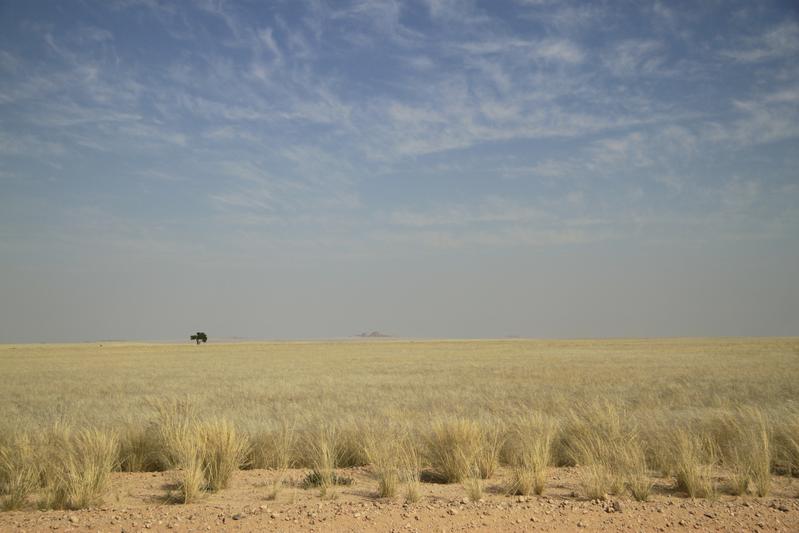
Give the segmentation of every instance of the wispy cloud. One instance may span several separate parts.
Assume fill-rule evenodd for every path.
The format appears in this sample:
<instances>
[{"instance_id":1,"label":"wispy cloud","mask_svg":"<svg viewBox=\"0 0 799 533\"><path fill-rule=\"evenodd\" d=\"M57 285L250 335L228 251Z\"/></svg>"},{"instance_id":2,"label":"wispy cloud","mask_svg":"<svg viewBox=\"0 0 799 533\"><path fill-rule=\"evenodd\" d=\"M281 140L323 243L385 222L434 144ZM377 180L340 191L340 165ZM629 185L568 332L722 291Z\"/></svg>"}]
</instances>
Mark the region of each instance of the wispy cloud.
<instances>
[{"instance_id":1,"label":"wispy cloud","mask_svg":"<svg viewBox=\"0 0 799 533\"><path fill-rule=\"evenodd\" d=\"M763 61L774 59L795 57L799 52L799 23L795 20L789 19L767 30L759 35L740 39L738 45L734 48L722 50L721 55L744 63Z\"/></svg>"}]
</instances>

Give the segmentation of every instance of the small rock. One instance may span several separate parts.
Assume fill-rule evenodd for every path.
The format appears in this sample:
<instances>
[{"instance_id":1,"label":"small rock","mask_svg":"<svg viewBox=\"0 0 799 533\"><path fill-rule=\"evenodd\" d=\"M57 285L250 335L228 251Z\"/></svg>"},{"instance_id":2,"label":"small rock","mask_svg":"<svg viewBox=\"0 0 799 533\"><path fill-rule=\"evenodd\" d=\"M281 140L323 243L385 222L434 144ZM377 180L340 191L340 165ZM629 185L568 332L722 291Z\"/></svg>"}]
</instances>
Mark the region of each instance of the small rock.
<instances>
[{"instance_id":1,"label":"small rock","mask_svg":"<svg viewBox=\"0 0 799 533\"><path fill-rule=\"evenodd\" d=\"M786 506L787 505L782 504L778 506L777 505L777 510L781 511L782 512L789 512L790 509Z\"/></svg>"},{"instance_id":2,"label":"small rock","mask_svg":"<svg viewBox=\"0 0 799 533\"><path fill-rule=\"evenodd\" d=\"M681 520L677 523L681 526L686 526L687 524L685 520Z\"/></svg>"},{"instance_id":3,"label":"small rock","mask_svg":"<svg viewBox=\"0 0 799 533\"><path fill-rule=\"evenodd\" d=\"M272 519L276 519L280 517L279 513L273 512L272 512L270 516Z\"/></svg>"},{"instance_id":4,"label":"small rock","mask_svg":"<svg viewBox=\"0 0 799 533\"><path fill-rule=\"evenodd\" d=\"M617 500L612 503L612 507L614 511L620 513L624 512L624 509L620 501Z\"/></svg>"},{"instance_id":5,"label":"small rock","mask_svg":"<svg viewBox=\"0 0 799 533\"><path fill-rule=\"evenodd\" d=\"M517 501L520 503L524 503L528 500L527 499L526 497L522 495L517 498Z\"/></svg>"},{"instance_id":6,"label":"small rock","mask_svg":"<svg viewBox=\"0 0 799 533\"><path fill-rule=\"evenodd\" d=\"M237 513L232 516L233 521L234 520L240 520L244 517L243 516L241 513Z\"/></svg>"},{"instance_id":7,"label":"small rock","mask_svg":"<svg viewBox=\"0 0 799 533\"><path fill-rule=\"evenodd\" d=\"M79 521L78 517L74 515L70 515L68 518L69 522L75 524L77 524Z\"/></svg>"},{"instance_id":8,"label":"small rock","mask_svg":"<svg viewBox=\"0 0 799 533\"><path fill-rule=\"evenodd\" d=\"M580 521L577 523L577 527L579 528L583 528L587 527L587 524L582 521Z\"/></svg>"},{"instance_id":9,"label":"small rock","mask_svg":"<svg viewBox=\"0 0 799 533\"><path fill-rule=\"evenodd\" d=\"M709 512L705 512L707 513L704 513L704 516L711 519L716 519L715 514Z\"/></svg>"},{"instance_id":10,"label":"small rock","mask_svg":"<svg viewBox=\"0 0 799 533\"><path fill-rule=\"evenodd\" d=\"M458 512L458 510L453 508L450 508L447 510L448 514L452 515L456 515Z\"/></svg>"}]
</instances>

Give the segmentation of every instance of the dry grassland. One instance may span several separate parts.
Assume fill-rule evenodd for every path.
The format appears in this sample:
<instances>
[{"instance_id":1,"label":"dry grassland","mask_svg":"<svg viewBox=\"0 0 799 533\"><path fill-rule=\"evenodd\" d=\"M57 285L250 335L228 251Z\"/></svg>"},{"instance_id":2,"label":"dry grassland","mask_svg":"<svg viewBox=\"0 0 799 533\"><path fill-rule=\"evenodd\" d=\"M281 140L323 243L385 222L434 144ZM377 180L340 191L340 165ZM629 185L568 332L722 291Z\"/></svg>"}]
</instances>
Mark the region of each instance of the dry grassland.
<instances>
[{"instance_id":1,"label":"dry grassland","mask_svg":"<svg viewBox=\"0 0 799 533\"><path fill-rule=\"evenodd\" d=\"M271 497L277 497L291 468L307 469L301 484L318 492L320 498L334 498L338 487L351 481L342 468L369 464L376 496L417 500L424 482L461 484L465 498L481 500L486 481L502 467L505 491L515 495L543 494L554 466L579 466L581 497L600 498L615 494L646 501L655 483L665 480L675 494L714 499L719 493L767 495L775 477L799 474L799 338L744 339L417 341L276 342L187 345L121 343L0 346L0 497L5 508L81 508L101 503L110 471L171 471L175 481L167 496L173 501L191 502L206 493L225 490L238 469L273 469Z\"/></svg>"}]
</instances>

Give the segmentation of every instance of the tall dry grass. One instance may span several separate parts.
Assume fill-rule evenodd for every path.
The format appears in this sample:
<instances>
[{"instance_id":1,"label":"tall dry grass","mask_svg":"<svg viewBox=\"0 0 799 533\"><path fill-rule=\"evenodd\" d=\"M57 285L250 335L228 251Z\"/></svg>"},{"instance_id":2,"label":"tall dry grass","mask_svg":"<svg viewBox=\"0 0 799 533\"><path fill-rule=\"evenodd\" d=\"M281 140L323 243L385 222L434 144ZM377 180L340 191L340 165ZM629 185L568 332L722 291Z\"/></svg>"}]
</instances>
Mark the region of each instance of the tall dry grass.
<instances>
[{"instance_id":1,"label":"tall dry grass","mask_svg":"<svg viewBox=\"0 0 799 533\"><path fill-rule=\"evenodd\" d=\"M445 483L459 483L470 474L476 459L480 451L482 442L482 434L479 424L473 420L462 418L450 418L433 422L432 426L425 436L425 457L434 477Z\"/></svg>"},{"instance_id":2,"label":"tall dry grass","mask_svg":"<svg viewBox=\"0 0 799 533\"><path fill-rule=\"evenodd\" d=\"M36 458L40 465L40 478L42 499L40 503L43 508L66 509L79 509L93 506L101 503L112 471L116 464L118 449L118 441L115 434L97 429L82 429L74 433L62 426L55 426L47 436L41 454Z\"/></svg>"},{"instance_id":3,"label":"tall dry grass","mask_svg":"<svg viewBox=\"0 0 799 533\"><path fill-rule=\"evenodd\" d=\"M0 443L0 494L2 510L16 510L25 506L29 497L39 486L39 473L38 460L34 443L28 433L19 433L5 442Z\"/></svg>"},{"instance_id":4,"label":"tall dry grass","mask_svg":"<svg viewBox=\"0 0 799 533\"><path fill-rule=\"evenodd\" d=\"M217 419L198 423L195 430L202 449L203 470L205 475L205 489L214 492L227 488L233 475L244 463L248 450L248 443L246 437L236 430L235 426L230 421Z\"/></svg>"},{"instance_id":5,"label":"tall dry grass","mask_svg":"<svg viewBox=\"0 0 799 533\"><path fill-rule=\"evenodd\" d=\"M407 430L389 421L373 425L364 436L365 442L365 453L374 475L378 482L377 496L383 498L390 498L396 495L403 478L403 458L409 453L405 448L409 442Z\"/></svg>"},{"instance_id":6,"label":"tall dry grass","mask_svg":"<svg viewBox=\"0 0 799 533\"><path fill-rule=\"evenodd\" d=\"M519 416L510 423L504 446L503 454L511 468L511 479L507 489L510 494L528 495L532 493L539 495L543 493L546 482L546 472L553 459L553 447L558 431L558 426L555 420L540 413L533 413Z\"/></svg>"},{"instance_id":7,"label":"tall dry grass","mask_svg":"<svg viewBox=\"0 0 799 533\"><path fill-rule=\"evenodd\" d=\"M493 476L500 462L500 457L505 441L505 425L502 420L494 419L480 420L480 443L474 459L478 474L481 479L488 479Z\"/></svg>"},{"instance_id":8,"label":"tall dry grass","mask_svg":"<svg viewBox=\"0 0 799 533\"><path fill-rule=\"evenodd\" d=\"M633 418L628 411L606 400L586 404L580 409L571 411L565 424L563 440L567 452L574 462L580 466L581 480L586 496L590 498L602 498L610 494L621 494L628 490L635 499L642 501L648 500L653 485L650 477L646 451Z\"/></svg>"},{"instance_id":9,"label":"tall dry grass","mask_svg":"<svg viewBox=\"0 0 799 533\"><path fill-rule=\"evenodd\" d=\"M387 472L387 482L420 494L419 471L431 472L439 480L457 482L472 477L475 466L481 479L494 476L498 460L506 463L522 485L535 492L545 468L542 461L509 459L508 441L540 442L537 438L520 439L513 421L534 411L545 411L559 428L550 449L554 465L579 464L584 493L594 496L624 492L639 500L648 498L655 470L676 477L680 489L694 496L715 494L716 485L729 485L733 492L768 493L771 474L799 475L799 371L794 350L797 339L624 339L601 341L431 341L250 343L191 346L131 344L28 346L0 346L0 445L7 463L35 464L40 485L30 491L24 487L32 469L16 468L0 474L3 501L17 507L36 497L54 502L70 499L45 495L56 492L56 475L39 471L72 446L81 427L112 428L119 441L115 468L126 471L173 470L189 502L213 487L239 462L243 439L250 443L245 467L282 470L289 465L307 467L329 481L338 468L370 462L366 434L379 420L403 421L414 459L399 461L399 486ZM218 438L215 445L199 427L207 421L223 421L230 426L212 431ZM30 447L25 453L7 445L26 434ZM53 437L53 422L78 419L62 428L68 435ZM215 387L206 387L209 374L215 375ZM737 410L745 404L758 415ZM80 390L67 385L81 379ZM66 448L51 443L70 441Z\"/></svg>"},{"instance_id":10,"label":"tall dry grass","mask_svg":"<svg viewBox=\"0 0 799 533\"><path fill-rule=\"evenodd\" d=\"M475 502L482 500L484 485L483 478L478 466L474 465L469 473L461 482L461 483L464 488L468 498L470 501Z\"/></svg>"},{"instance_id":11,"label":"tall dry grass","mask_svg":"<svg viewBox=\"0 0 799 533\"><path fill-rule=\"evenodd\" d=\"M200 420L192 403L187 401L179 400L154 403L156 416L150 427L151 439L159 445L161 460L168 468L176 471L178 500L187 503L194 501L206 491L213 492L227 488L234 472L244 464L248 453L248 438L240 433L232 423L223 419Z\"/></svg>"},{"instance_id":12,"label":"tall dry grass","mask_svg":"<svg viewBox=\"0 0 799 533\"><path fill-rule=\"evenodd\" d=\"M773 414L771 425L773 429L773 437L774 451L773 456L774 470L779 473L791 476L799 476L799 408L792 410L784 407Z\"/></svg>"},{"instance_id":13,"label":"tall dry grass","mask_svg":"<svg viewBox=\"0 0 799 533\"><path fill-rule=\"evenodd\" d=\"M678 489L685 491L691 498L714 498L717 494L717 487L714 477L714 472L718 459L718 444L709 434L681 427L674 430L670 438L669 444L670 454L668 458L669 469L676 479Z\"/></svg>"},{"instance_id":14,"label":"tall dry grass","mask_svg":"<svg viewBox=\"0 0 799 533\"><path fill-rule=\"evenodd\" d=\"M402 442L399 454L399 458L400 480L403 484L405 489L404 494L407 503L417 503L421 498L421 461L417 441L411 434L406 433Z\"/></svg>"},{"instance_id":15,"label":"tall dry grass","mask_svg":"<svg viewBox=\"0 0 799 533\"><path fill-rule=\"evenodd\" d=\"M267 431L261 430L250 437L249 453L245 462L247 468L254 469L267 469L274 470L277 474L273 480L266 498L272 500L276 499L284 483L288 469L292 467L296 461L294 457L297 444L297 434L295 422L280 421L277 426Z\"/></svg>"},{"instance_id":16,"label":"tall dry grass","mask_svg":"<svg viewBox=\"0 0 799 533\"><path fill-rule=\"evenodd\" d=\"M771 478L772 454L772 429L771 424L759 408L738 408L735 412L723 415L719 423L717 440L722 455L722 464L730 474L729 490L734 494L744 494L752 487L755 494L762 497L768 495Z\"/></svg>"},{"instance_id":17,"label":"tall dry grass","mask_svg":"<svg viewBox=\"0 0 799 533\"><path fill-rule=\"evenodd\" d=\"M257 469L266 469L284 471L292 467L296 462L295 455L298 439L298 434L295 422L280 420L270 430L259 430L250 437L249 451L246 463L248 468Z\"/></svg>"},{"instance_id":18,"label":"tall dry grass","mask_svg":"<svg viewBox=\"0 0 799 533\"><path fill-rule=\"evenodd\" d=\"M319 487L321 497L326 498L336 497L333 490L338 481L337 470L340 458L339 435L336 425L322 423L314 430L306 431L304 435L303 457L305 462L311 467L311 473L307 479L310 485Z\"/></svg>"}]
</instances>

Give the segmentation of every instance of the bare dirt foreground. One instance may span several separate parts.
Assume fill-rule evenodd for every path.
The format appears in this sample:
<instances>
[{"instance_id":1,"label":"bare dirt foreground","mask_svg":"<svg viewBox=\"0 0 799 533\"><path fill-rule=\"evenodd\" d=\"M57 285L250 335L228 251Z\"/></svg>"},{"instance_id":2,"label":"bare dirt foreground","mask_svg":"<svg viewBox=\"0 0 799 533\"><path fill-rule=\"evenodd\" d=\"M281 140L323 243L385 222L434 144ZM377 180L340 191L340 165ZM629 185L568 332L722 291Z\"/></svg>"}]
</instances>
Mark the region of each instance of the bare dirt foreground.
<instances>
[{"instance_id":1,"label":"bare dirt foreground","mask_svg":"<svg viewBox=\"0 0 799 533\"><path fill-rule=\"evenodd\" d=\"M285 484L275 500L267 500L276 473L260 470L238 472L230 488L190 505L169 503L165 497L173 482L173 473L115 473L104 505L98 508L78 511L24 511L0 513L0 531L76 531L107 532L169 531L438 531L687 531L799 531L799 483L785 478L773 477L771 496L763 498L727 496L723 492L714 500L692 500L674 492L668 480L657 480L651 501L643 503L612 497L604 501L582 499L576 468L560 468L551 470L548 489L542 497L520 497L504 495L502 487L504 472L485 484L483 501L469 502L461 485L422 484L421 501L407 505L402 498L380 499L375 498L376 483L366 468L341 470L342 474L353 479L352 485L336 487L332 497L321 498L318 489L303 489L296 486L306 471L296 470L287 474Z\"/></svg>"}]
</instances>

